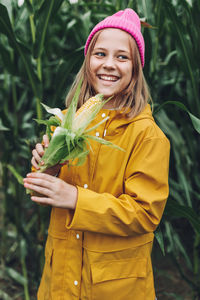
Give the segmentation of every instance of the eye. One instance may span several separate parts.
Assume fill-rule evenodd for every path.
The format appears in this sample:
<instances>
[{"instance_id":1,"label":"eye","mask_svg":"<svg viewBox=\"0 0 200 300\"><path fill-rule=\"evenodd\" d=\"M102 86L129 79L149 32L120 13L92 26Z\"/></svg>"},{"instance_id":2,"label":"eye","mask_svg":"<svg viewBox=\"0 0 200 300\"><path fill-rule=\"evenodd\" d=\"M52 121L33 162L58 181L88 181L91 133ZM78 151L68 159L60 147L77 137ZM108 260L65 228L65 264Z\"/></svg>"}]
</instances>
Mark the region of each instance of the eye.
<instances>
[{"instance_id":1,"label":"eye","mask_svg":"<svg viewBox=\"0 0 200 300\"><path fill-rule=\"evenodd\" d=\"M128 56L124 55L122 55L122 54L117 57L121 60L128 60L129 59Z\"/></svg>"},{"instance_id":2,"label":"eye","mask_svg":"<svg viewBox=\"0 0 200 300\"><path fill-rule=\"evenodd\" d=\"M100 51L96 52L93 54L98 57L104 57L105 55L105 53Z\"/></svg>"}]
</instances>

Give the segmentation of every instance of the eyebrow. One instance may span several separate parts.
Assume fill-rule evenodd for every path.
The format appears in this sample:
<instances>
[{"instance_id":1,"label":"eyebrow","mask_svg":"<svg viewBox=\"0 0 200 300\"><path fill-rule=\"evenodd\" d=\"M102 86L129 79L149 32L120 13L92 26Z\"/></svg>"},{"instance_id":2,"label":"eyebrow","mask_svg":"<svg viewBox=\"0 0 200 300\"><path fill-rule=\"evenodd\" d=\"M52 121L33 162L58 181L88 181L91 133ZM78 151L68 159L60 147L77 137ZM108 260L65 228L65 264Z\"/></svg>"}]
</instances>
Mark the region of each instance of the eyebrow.
<instances>
[{"instance_id":1,"label":"eyebrow","mask_svg":"<svg viewBox=\"0 0 200 300\"><path fill-rule=\"evenodd\" d=\"M130 51L128 50L121 49L117 49L117 52L130 53ZM94 50L101 50L105 51L108 49L101 47L99 47L95 48L94 46Z\"/></svg>"},{"instance_id":2,"label":"eyebrow","mask_svg":"<svg viewBox=\"0 0 200 300\"><path fill-rule=\"evenodd\" d=\"M94 46L94 50L106 50L106 48L98 47L95 48Z\"/></svg>"}]
</instances>

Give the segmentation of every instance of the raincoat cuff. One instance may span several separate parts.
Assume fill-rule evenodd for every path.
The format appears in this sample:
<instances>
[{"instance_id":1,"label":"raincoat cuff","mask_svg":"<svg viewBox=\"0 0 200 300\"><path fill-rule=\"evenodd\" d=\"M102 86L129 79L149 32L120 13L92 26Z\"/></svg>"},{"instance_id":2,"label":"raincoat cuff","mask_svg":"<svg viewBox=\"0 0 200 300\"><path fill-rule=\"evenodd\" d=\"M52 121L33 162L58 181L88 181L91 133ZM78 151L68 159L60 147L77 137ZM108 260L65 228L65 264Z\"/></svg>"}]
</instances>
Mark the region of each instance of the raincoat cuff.
<instances>
[{"instance_id":1,"label":"raincoat cuff","mask_svg":"<svg viewBox=\"0 0 200 300\"><path fill-rule=\"evenodd\" d=\"M90 199L92 196L92 191L86 189L79 186L77 186L78 192L78 197L75 210L70 215L66 220L66 224L65 225L67 229L78 230L83 231L85 230L84 225L87 216L85 212L85 208L87 211L88 206L88 202L92 201L92 199Z\"/></svg>"}]
</instances>

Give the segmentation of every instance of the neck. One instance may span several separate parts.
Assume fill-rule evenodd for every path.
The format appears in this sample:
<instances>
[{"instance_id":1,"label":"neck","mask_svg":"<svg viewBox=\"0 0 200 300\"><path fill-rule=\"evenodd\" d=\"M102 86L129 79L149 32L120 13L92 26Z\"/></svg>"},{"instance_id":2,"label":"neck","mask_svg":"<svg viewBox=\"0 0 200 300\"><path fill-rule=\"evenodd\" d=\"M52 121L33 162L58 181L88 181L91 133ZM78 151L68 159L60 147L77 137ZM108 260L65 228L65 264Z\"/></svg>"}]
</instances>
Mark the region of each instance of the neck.
<instances>
[{"instance_id":1,"label":"neck","mask_svg":"<svg viewBox=\"0 0 200 300\"><path fill-rule=\"evenodd\" d=\"M116 100L115 102L116 99L115 98L111 98L103 107L105 109L118 109L118 107L116 105Z\"/></svg>"}]
</instances>

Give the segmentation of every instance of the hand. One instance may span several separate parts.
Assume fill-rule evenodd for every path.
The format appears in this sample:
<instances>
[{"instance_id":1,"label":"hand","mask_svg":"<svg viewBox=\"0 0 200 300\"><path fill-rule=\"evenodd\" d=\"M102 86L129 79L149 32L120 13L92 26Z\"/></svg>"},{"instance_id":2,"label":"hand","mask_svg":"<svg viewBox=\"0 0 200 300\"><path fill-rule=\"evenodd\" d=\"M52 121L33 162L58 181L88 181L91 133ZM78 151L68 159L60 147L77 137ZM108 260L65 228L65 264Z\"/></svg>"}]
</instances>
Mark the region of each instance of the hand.
<instances>
[{"instance_id":1,"label":"hand","mask_svg":"<svg viewBox=\"0 0 200 300\"><path fill-rule=\"evenodd\" d=\"M42 160L42 156L44 155L45 149L46 148L48 147L49 143L49 139L47 135L44 135L43 138L43 144L40 143L36 144L35 149L33 149L32 153L33 155L31 161L33 167L37 170L41 169L40 168L40 165L43 165L44 163ZM62 165L58 164L54 166L47 169L44 173L54 176L58 174Z\"/></svg>"},{"instance_id":2,"label":"hand","mask_svg":"<svg viewBox=\"0 0 200 300\"><path fill-rule=\"evenodd\" d=\"M43 197L31 196L31 200L38 203L50 205L54 207L69 209L75 209L77 201L78 192L76 187L67 183L64 181L48 174L33 172L35 173L29 173L25 179L24 177L24 187L32 190L38 193L43 195Z\"/></svg>"}]
</instances>

